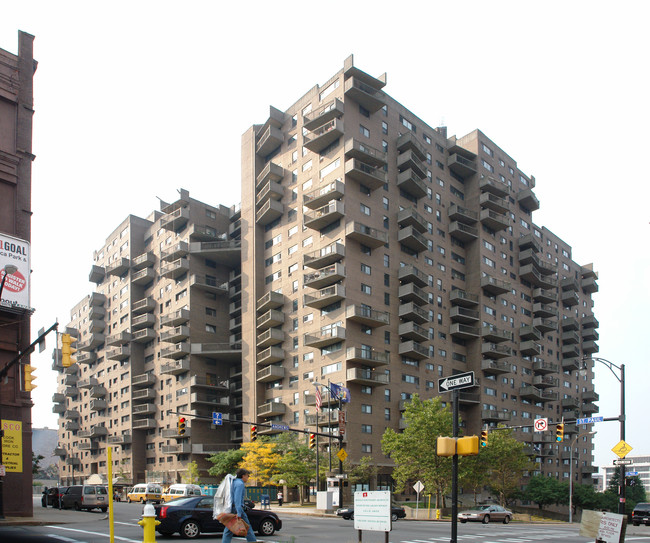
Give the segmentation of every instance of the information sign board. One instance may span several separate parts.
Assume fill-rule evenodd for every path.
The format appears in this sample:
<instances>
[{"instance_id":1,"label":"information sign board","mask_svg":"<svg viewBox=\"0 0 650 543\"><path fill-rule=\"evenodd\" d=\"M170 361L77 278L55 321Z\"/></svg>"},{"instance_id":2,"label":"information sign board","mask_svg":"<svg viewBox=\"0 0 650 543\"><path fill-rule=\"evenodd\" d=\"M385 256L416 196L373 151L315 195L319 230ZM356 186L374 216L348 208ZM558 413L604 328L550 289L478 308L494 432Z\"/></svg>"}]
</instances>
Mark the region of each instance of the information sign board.
<instances>
[{"instance_id":1,"label":"information sign board","mask_svg":"<svg viewBox=\"0 0 650 543\"><path fill-rule=\"evenodd\" d=\"M354 530L362 530L388 532L392 530L391 519L391 491L359 491L354 493Z\"/></svg>"},{"instance_id":2,"label":"information sign board","mask_svg":"<svg viewBox=\"0 0 650 543\"><path fill-rule=\"evenodd\" d=\"M452 390L466 388L475 386L474 371L463 373L448 377L442 378L438 380L438 392L441 393L447 392Z\"/></svg>"},{"instance_id":3,"label":"information sign board","mask_svg":"<svg viewBox=\"0 0 650 543\"><path fill-rule=\"evenodd\" d=\"M212 415L212 424L215 425L223 425L223 422L222 413L218 412L213 412Z\"/></svg>"}]
</instances>

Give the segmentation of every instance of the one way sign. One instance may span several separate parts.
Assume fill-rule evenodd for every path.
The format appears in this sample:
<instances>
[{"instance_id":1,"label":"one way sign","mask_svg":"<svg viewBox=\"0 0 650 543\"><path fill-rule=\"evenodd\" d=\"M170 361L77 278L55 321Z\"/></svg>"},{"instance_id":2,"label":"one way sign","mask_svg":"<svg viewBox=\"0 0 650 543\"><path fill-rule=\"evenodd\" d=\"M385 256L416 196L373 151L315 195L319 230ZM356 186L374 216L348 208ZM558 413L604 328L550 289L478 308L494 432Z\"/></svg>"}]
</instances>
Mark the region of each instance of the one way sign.
<instances>
[{"instance_id":1,"label":"one way sign","mask_svg":"<svg viewBox=\"0 0 650 543\"><path fill-rule=\"evenodd\" d=\"M452 390L466 388L475 386L474 371L464 373L455 375L451 377L443 378L438 380L438 392L441 393L447 392Z\"/></svg>"}]
</instances>

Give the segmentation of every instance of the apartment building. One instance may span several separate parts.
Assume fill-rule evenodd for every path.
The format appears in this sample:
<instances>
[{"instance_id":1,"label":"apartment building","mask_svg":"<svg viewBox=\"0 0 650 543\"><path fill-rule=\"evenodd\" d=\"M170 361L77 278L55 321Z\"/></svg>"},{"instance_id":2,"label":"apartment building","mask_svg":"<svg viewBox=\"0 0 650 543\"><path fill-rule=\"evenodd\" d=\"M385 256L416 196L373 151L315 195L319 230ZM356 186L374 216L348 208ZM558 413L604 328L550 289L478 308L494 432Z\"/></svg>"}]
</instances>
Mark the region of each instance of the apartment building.
<instances>
[{"instance_id":1,"label":"apartment building","mask_svg":"<svg viewBox=\"0 0 650 543\"><path fill-rule=\"evenodd\" d=\"M35 157L32 152L32 118L34 113L33 80L37 65L33 55L34 36L19 30L17 55L0 48L0 281L5 280L0 292L0 368L4 368L28 348L31 342L30 331L32 309L29 302L31 222L32 164ZM29 356L23 356L18 364L14 364L0 381L0 406L6 445L4 458L0 460L8 470L0 482L0 515L10 516L31 517L33 512L31 459L32 445L31 408L33 404L29 392L25 390L23 364L29 364ZM19 444L20 456L6 455L10 440Z\"/></svg>"},{"instance_id":2,"label":"apartment building","mask_svg":"<svg viewBox=\"0 0 650 543\"><path fill-rule=\"evenodd\" d=\"M175 203L161 202L161 208L145 218L129 215L109 236L95 253L88 280L96 285L94 291L74 306L66 330L77 338L76 364L63 368L59 350L53 353L53 368L59 371L53 411L59 414L59 443L55 453L61 457L61 484L72 484L94 474L107 476L107 446L114 446L112 472L123 485L155 480L164 483L181 482L189 462L196 461L204 477L209 466L206 457L241 440L241 429L226 422L221 426L212 426L211 413L223 411L225 419L241 415L241 372L240 269L241 255L237 209L208 205L192 198L183 189ZM188 418L184 435L178 433L179 412Z\"/></svg>"},{"instance_id":3,"label":"apartment building","mask_svg":"<svg viewBox=\"0 0 650 543\"><path fill-rule=\"evenodd\" d=\"M315 410L316 384L338 383L349 388L352 402L345 404L344 447L353 463L370 454L381 469L380 485L390 473L390 460L381 453L381 436L386 428L404 429L403 410L414 393L425 399L437 396L437 379L472 370L480 386L460 392L460 412L465 433L478 433L485 425L531 426L534 418L547 417L552 422L598 412L591 363L581 377L582 358L598 351L598 323L593 313L592 295L598 288L593 267L574 262L570 245L532 219L539 206L534 177L520 170L512 157L479 129L459 138L447 135L446 127L433 127L385 93L386 75L374 77L355 67L351 56L335 76L308 91L284 112L271 106L268 119L242 135L241 277L243 418L270 425L257 428L260 434L275 434L285 425L339 435L339 406L324 393L324 412ZM565 442L555 443L555 436L521 427L513 435L529 444L529 454L539 462L541 472L561 478L569 478L569 447L576 434L575 426L567 425ZM586 436L575 457L577 480L590 483L594 471L591 436Z\"/></svg>"}]
</instances>

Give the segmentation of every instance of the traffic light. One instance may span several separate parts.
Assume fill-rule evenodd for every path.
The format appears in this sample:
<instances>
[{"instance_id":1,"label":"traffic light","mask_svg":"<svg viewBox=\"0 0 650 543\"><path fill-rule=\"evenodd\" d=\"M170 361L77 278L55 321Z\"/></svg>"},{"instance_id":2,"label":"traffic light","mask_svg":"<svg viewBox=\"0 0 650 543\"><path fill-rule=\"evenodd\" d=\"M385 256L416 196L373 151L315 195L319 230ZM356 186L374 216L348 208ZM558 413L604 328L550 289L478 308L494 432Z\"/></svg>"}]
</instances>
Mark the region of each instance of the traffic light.
<instances>
[{"instance_id":1,"label":"traffic light","mask_svg":"<svg viewBox=\"0 0 650 543\"><path fill-rule=\"evenodd\" d=\"M480 442L480 446L482 447L486 447L488 444L488 432L487 430L483 430L481 431Z\"/></svg>"},{"instance_id":2,"label":"traffic light","mask_svg":"<svg viewBox=\"0 0 650 543\"><path fill-rule=\"evenodd\" d=\"M257 427L256 425L252 425L250 429L251 435L251 442L255 441L257 438Z\"/></svg>"},{"instance_id":3,"label":"traffic light","mask_svg":"<svg viewBox=\"0 0 650 543\"><path fill-rule=\"evenodd\" d=\"M35 368L28 364L23 366L24 382L24 391L31 391L33 390L38 386L32 383L36 378L36 376L32 374L35 370Z\"/></svg>"},{"instance_id":4,"label":"traffic light","mask_svg":"<svg viewBox=\"0 0 650 543\"><path fill-rule=\"evenodd\" d=\"M316 435L313 433L312 432L309 436L309 447L310 449L314 449L316 446Z\"/></svg>"},{"instance_id":5,"label":"traffic light","mask_svg":"<svg viewBox=\"0 0 650 543\"><path fill-rule=\"evenodd\" d=\"M564 431L564 423L557 423L556 428L556 440L557 442L561 442L563 441Z\"/></svg>"},{"instance_id":6,"label":"traffic light","mask_svg":"<svg viewBox=\"0 0 650 543\"><path fill-rule=\"evenodd\" d=\"M69 367L73 364L76 363L76 359L70 357L78 350L70 346L77 341L69 334L61 334L62 350L62 367Z\"/></svg>"},{"instance_id":7,"label":"traffic light","mask_svg":"<svg viewBox=\"0 0 650 543\"><path fill-rule=\"evenodd\" d=\"M178 434L183 436L186 432L186 418L184 417L179 417L178 422Z\"/></svg>"}]
</instances>

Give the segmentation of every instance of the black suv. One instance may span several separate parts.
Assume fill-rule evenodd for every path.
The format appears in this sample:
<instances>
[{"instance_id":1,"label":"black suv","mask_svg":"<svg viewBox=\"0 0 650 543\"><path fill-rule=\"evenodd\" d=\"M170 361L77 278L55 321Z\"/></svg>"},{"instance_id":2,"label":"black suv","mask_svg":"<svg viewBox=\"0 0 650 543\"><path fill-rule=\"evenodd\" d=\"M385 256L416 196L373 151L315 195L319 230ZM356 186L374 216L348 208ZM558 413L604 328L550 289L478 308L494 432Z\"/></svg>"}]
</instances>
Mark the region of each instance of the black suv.
<instances>
[{"instance_id":1,"label":"black suv","mask_svg":"<svg viewBox=\"0 0 650 543\"><path fill-rule=\"evenodd\" d=\"M638 503L635 507L632 513L632 522L634 526L638 526L643 522L646 526L650 526L650 503Z\"/></svg>"}]
</instances>

